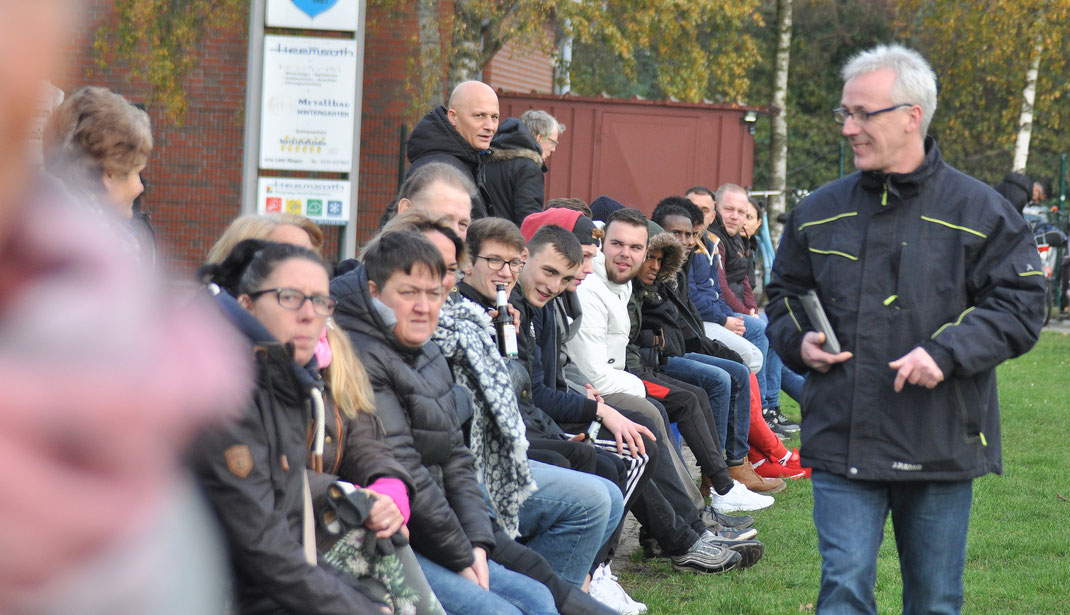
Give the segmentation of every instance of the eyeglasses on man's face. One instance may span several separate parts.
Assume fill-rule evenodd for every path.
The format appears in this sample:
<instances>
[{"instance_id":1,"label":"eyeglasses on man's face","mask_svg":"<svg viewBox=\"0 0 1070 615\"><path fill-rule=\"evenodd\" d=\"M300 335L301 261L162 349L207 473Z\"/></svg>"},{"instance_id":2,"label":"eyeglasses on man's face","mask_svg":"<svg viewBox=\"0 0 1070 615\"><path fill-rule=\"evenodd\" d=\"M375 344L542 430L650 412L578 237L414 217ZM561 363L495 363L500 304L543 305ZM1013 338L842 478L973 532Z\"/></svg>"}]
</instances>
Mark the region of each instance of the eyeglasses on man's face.
<instances>
[{"instance_id":1,"label":"eyeglasses on man's face","mask_svg":"<svg viewBox=\"0 0 1070 615\"><path fill-rule=\"evenodd\" d=\"M510 270L515 274L521 273L525 265L525 262L519 259L515 259L507 261L499 257L490 256L490 257L480 255L475 258L486 261L488 268L493 271L501 271L504 266L508 264Z\"/></svg>"},{"instance_id":2,"label":"eyeglasses on man's face","mask_svg":"<svg viewBox=\"0 0 1070 615\"><path fill-rule=\"evenodd\" d=\"M305 301L311 301L314 312L321 316L330 316L335 309L336 301L328 296L317 295L311 296L305 295L298 290L286 288L275 288L257 291L247 294L251 299L255 299L265 294L274 293L280 306L288 310L297 311L304 305Z\"/></svg>"},{"instance_id":3,"label":"eyeglasses on man's face","mask_svg":"<svg viewBox=\"0 0 1070 615\"><path fill-rule=\"evenodd\" d=\"M864 111L853 111L841 106L833 110L835 121L839 124L844 124L848 118L853 118L856 123L863 123L877 115L892 111L904 107L912 107L914 103L902 103L870 112Z\"/></svg>"}]
</instances>

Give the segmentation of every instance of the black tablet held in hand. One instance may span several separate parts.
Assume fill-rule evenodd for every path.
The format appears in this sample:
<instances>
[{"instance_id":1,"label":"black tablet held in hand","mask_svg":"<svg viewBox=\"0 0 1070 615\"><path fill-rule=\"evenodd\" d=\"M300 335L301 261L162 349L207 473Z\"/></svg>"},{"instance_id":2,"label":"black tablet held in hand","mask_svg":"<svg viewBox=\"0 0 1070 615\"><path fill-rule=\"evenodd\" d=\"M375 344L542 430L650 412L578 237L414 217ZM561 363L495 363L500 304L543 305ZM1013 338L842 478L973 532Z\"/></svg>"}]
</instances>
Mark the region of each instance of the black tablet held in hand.
<instances>
[{"instance_id":1,"label":"black tablet held in hand","mask_svg":"<svg viewBox=\"0 0 1070 615\"><path fill-rule=\"evenodd\" d=\"M815 330L824 333L825 339L822 349L829 353L834 354L841 352L841 347L824 310L816 292L812 289L799 296L809 319Z\"/></svg>"}]
</instances>

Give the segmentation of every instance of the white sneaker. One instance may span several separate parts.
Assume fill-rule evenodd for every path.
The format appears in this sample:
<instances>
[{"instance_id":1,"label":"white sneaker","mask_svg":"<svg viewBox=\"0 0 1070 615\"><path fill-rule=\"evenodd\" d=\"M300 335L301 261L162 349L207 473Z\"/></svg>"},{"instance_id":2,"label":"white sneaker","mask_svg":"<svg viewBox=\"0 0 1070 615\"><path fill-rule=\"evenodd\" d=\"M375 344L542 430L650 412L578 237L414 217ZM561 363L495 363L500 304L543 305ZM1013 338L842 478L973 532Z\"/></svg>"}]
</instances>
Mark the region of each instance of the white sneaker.
<instances>
[{"instance_id":1,"label":"white sneaker","mask_svg":"<svg viewBox=\"0 0 1070 615\"><path fill-rule=\"evenodd\" d=\"M647 611L646 605L631 598L619 584L616 576L612 575L609 565L603 563L593 572L588 595L616 611L621 615L639 615Z\"/></svg>"},{"instance_id":2,"label":"white sneaker","mask_svg":"<svg viewBox=\"0 0 1070 615\"><path fill-rule=\"evenodd\" d=\"M733 481L734 485L726 495L720 495L715 492L711 492L711 504L714 509L723 514L735 512L751 511L763 509L773 504L775 500L773 497L759 494L748 489L738 481Z\"/></svg>"}]
</instances>

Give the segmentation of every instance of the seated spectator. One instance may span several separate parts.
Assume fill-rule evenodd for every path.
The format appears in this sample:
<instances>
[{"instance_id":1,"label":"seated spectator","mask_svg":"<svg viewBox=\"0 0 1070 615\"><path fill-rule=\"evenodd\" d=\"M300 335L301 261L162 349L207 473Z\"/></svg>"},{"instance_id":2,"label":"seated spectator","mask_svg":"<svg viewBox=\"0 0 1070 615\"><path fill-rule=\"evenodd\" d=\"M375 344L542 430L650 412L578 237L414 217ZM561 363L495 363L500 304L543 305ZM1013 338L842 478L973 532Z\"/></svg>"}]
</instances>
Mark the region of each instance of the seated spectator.
<instances>
[{"instance_id":1,"label":"seated spectator","mask_svg":"<svg viewBox=\"0 0 1070 615\"><path fill-rule=\"evenodd\" d=\"M240 292L236 304L225 293L218 296L222 305L253 346L256 363L257 388L246 412L237 420L204 435L193 449L192 457L198 478L226 531L236 575L238 609L244 613L289 612L320 613L389 612L387 596L378 595L353 577L319 559L312 530L313 511L305 503L309 493L304 463L309 454L305 438L311 421L306 405L317 382L304 366L312 362L320 331L335 302L329 297L326 268L314 253L296 246L252 241L236 246L229 260L207 269L207 277Z\"/></svg>"},{"instance_id":2,"label":"seated spectator","mask_svg":"<svg viewBox=\"0 0 1070 615\"><path fill-rule=\"evenodd\" d=\"M625 371L626 348L631 328L627 307L631 292L631 281L645 258L647 243L647 220L639 210L622 209L611 214L606 222L602 252L595 256L593 276L589 276L577 291L584 314L584 323L575 337L565 345L566 351L581 370L592 377L592 385L610 403L614 395L645 396L646 388L639 378ZM640 496L634 510L637 518L671 557L674 567L688 567L716 571L694 561L701 551L702 558L712 559L733 551L718 544L718 537L706 529L697 508L678 498L675 472L657 472L667 464L657 464L655 478ZM723 560L723 569L755 563L754 550L747 549L744 558ZM662 495L674 498L674 504L669 504ZM656 436L664 427L657 426Z\"/></svg>"},{"instance_id":3,"label":"seated spectator","mask_svg":"<svg viewBox=\"0 0 1070 615\"><path fill-rule=\"evenodd\" d=\"M478 612L539 614L557 612L553 596L544 585L487 559L497 543L494 531L476 476L472 457L459 424L450 368L436 345L428 343L436 327L442 302L446 266L438 249L422 235L411 232L385 232L363 250L362 265L331 282L332 295L339 301L335 322L349 334L366 367L375 393L376 412L385 427L386 441L415 484L409 527L412 544L426 577L448 613L458 615Z\"/></svg>"},{"instance_id":4,"label":"seated spectator","mask_svg":"<svg viewBox=\"0 0 1070 615\"><path fill-rule=\"evenodd\" d=\"M592 214L590 206L582 199L574 198L556 198L548 201L544 204L544 209L561 208L579 211L588 218L592 218Z\"/></svg>"},{"instance_id":5,"label":"seated spectator","mask_svg":"<svg viewBox=\"0 0 1070 615\"><path fill-rule=\"evenodd\" d=\"M373 414L374 401L367 375L344 333L339 331L328 318L314 352L318 370L307 370L323 389L322 402L323 416L313 416L313 445L309 455L309 480L316 519L337 515L328 501L328 491L341 479L354 486L368 485L364 494L374 502L362 528L340 528L333 532L326 531L328 524L322 521L316 525L318 547L328 563L356 577L374 577L388 589L388 598L393 610L429 615L438 615L444 612L427 583L407 541L390 548L391 554L363 548L364 542L390 539L408 519L411 479L382 441L382 425ZM230 225L210 252L209 259L223 255L224 248L248 239L265 238L313 250L318 255L322 245L323 233L314 222L303 216L281 212L280 214L242 216ZM234 297L238 294L240 266L207 268L215 272L215 281ZM224 280L226 270L231 270L230 280Z\"/></svg>"},{"instance_id":6,"label":"seated spectator","mask_svg":"<svg viewBox=\"0 0 1070 615\"><path fill-rule=\"evenodd\" d=\"M424 211L436 219L444 219L463 241L472 218L472 198L476 191L475 185L469 177L452 166L441 162L429 162L409 174L399 190L397 198L387 208L380 222L383 227L394 215L413 209Z\"/></svg>"},{"instance_id":7,"label":"seated spectator","mask_svg":"<svg viewBox=\"0 0 1070 615\"><path fill-rule=\"evenodd\" d=\"M750 420L749 401L750 395L749 372L743 363L714 354L735 355L723 347L699 342L697 351L687 352L688 336L678 324L683 320L678 305L683 303L676 295L677 275L684 260L683 247L669 232L652 237L647 257L633 281L633 294L637 296L639 314L635 315L633 342L637 348L629 356L629 372L641 365L656 376L662 374L668 375L670 387L677 380L699 387L699 392L707 401L706 408L716 408L708 418L702 413L680 415L687 420L678 423L681 433L691 437L687 441L694 453L696 447L691 442L705 443L717 452L717 458L704 461L713 489L713 506L723 512L757 510L771 505L773 501L755 494L770 495L784 489L784 481L763 479L750 471L746 459ZM690 221L679 212L662 206L655 210L656 219L687 226ZM699 449L695 454L700 460L705 456ZM744 429L739 426L742 420L747 421ZM723 455L727 449L727 468Z\"/></svg>"},{"instance_id":8,"label":"seated spectator","mask_svg":"<svg viewBox=\"0 0 1070 615\"><path fill-rule=\"evenodd\" d=\"M707 232L710 226L716 224L717 216L713 193L706 188L696 186L688 190L685 198L695 204L701 215L701 220L692 219L696 242L687 263L689 290L690 296L706 324L705 329L707 336L724 344L740 355L753 373L759 372L764 364L764 356L760 349L747 337L747 325L726 302L723 286L720 281L720 272L722 260L717 244L720 240L717 236Z\"/></svg>"},{"instance_id":9,"label":"seated spectator","mask_svg":"<svg viewBox=\"0 0 1070 615\"><path fill-rule=\"evenodd\" d=\"M743 241L744 255L748 263L747 269L752 288L755 284L758 232L763 222L765 212L764 207L752 201L748 201L748 206L739 235ZM805 377L791 370L777 356L776 360L780 362L781 390L801 405L803 391L805 384ZM779 399L777 403L763 409L763 415L769 427L782 436L789 436L799 431L798 424L784 416L779 407ZM759 315L767 324L768 319L762 311Z\"/></svg>"}]
</instances>

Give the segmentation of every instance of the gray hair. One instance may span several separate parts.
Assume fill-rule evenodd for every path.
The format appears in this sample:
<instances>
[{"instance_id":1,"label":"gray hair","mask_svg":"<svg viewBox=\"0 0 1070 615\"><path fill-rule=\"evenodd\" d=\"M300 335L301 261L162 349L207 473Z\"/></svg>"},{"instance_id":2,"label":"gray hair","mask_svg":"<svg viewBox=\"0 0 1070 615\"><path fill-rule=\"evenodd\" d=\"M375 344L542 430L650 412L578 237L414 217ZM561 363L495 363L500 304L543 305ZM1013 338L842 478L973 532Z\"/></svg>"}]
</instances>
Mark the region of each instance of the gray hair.
<instances>
[{"instance_id":1,"label":"gray hair","mask_svg":"<svg viewBox=\"0 0 1070 615\"><path fill-rule=\"evenodd\" d=\"M519 118L525 125L534 137L538 138L539 136L548 137L555 126L560 134L565 132L566 126L557 120L552 115L545 111L541 110L526 110Z\"/></svg>"},{"instance_id":2,"label":"gray hair","mask_svg":"<svg viewBox=\"0 0 1070 615\"><path fill-rule=\"evenodd\" d=\"M476 187L473 181L460 170L449 164L442 162L430 162L416 168L403 183L399 191L398 198L407 198L411 200L416 196L433 185L440 182L455 188L470 195L476 194Z\"/></svg>"},{"instance_id":3,"label":"gray hair","mask_svg":"<svg viewBox=\"0 0 1070 615\"><path fill-rule=\"evenodd\" d=\"M915 104L921 107L923 113L921 127L923 135L927 134L929 126L937 107L937 77L931 66L918 52L898 44L882 44L872 49L860 52L848 60L841 73L845 82L857 76L882 69L892 69L897 75L891 91L892 102L896 104Z\"/></svg>"}]
</instances>

